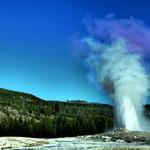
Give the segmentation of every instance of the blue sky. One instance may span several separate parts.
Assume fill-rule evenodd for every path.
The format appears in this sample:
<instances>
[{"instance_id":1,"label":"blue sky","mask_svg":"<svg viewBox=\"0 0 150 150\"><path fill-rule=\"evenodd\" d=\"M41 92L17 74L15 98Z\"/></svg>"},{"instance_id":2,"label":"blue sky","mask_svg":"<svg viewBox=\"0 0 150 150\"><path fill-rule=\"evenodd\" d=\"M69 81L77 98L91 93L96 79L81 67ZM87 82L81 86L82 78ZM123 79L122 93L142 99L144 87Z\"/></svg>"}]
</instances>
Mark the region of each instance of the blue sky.
<instances>
[{"instance_id":1,"label":"blue sky","mask_svg":"<svg viewBox=\"0 0 150 150\"><path fill-rule=\"evenodd\" d=\"M1 0L0 3L0 71L0 87L8 89L26 92L30 93L47 100L65 100L80 99L95 102L100 102L104 103L108 102L108 98L93 85L88 82L87 76L87 72L83 66L74 60L70 50L70 40L72 36L78 33L85 33L86 31L81 21L88 15L95 17L103 18L108 14L113 13L118 18L125 18L134 17L143 20L145 24L150 25L150 17L149 13L150 7L150 0L74 0L9 0Z\"/></svg>"}]
</instances>

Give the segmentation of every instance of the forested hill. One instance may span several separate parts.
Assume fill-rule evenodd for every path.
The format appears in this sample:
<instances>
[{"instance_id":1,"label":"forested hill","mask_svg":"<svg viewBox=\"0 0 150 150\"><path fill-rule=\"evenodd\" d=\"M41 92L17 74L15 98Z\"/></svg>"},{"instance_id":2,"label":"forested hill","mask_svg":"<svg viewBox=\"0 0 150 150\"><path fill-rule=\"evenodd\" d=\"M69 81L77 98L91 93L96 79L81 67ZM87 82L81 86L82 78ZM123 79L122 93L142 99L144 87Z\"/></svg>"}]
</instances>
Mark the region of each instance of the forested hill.
<instances>
[{"instance_id":1,"label":"forested hill","mask_svg":"<svg viewBox=\"0 0 150 150\"><path fill-rule=\"evenodd\" d=\"M0 115L0 117L7 115L11 116L12 115L14 114L14 116L24 116L28 117L28 115L32 117L34 115L40 118L46 116L59 114L66 115L78 114L82 115L85 113L97 113L99 112L112 113L112 107L111 105L96 103L89 103L85 101L81 100L77 100L57 101L51 101L53 100L47 101L43 100L33 95L21 92L12 91L4 89L0 89L0 111L2 111Z\"/></svg>"},{"instance_id":2,"label":"forested hill","mask_svg":"<svg viewBox=\"0 0 150 150\"><path fill-rule=\"evenodd\" d=\"M64 102L58 101L45 101L33 95L20 92L10 91L11 90L0 89L0 136L17 136L40 137L49 137L47 138L56 137L60 137L71 136L91 134L99 133L112 128L113 126L113 109L111 105L101 104L88 103L84 101L78 100L68 101ZM149 116L149 107L147 107L147 113Z\"/></svg>"},{"instance_id":3,"label":"forested hill","mask_svg":"<svg viewBox=\"0 0 150 150\"><path fill-rule=\"evenodd\" d=\"M88 134L98 133L108 129L112 128L112 107L108 105L100 104L91 104L84 101L79 101L81 100L63 102L57 101L45 101L39 98L29 94L2 89L0 89L0 136L18 136L41 137L61 137Z\"/></svg>"}]
</instances>

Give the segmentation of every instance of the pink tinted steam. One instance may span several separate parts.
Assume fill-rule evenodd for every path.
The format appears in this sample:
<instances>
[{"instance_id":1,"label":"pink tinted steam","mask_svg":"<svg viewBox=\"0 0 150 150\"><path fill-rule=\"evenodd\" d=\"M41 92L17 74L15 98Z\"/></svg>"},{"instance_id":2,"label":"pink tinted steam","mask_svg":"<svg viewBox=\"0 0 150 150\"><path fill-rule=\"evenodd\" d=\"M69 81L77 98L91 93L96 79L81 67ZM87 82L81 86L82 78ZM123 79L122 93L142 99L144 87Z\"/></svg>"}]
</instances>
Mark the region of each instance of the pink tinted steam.
<instances>
[{"instance_id":1,"label":"pink tinted steam","mask_svg":"<svg viewBox=\"0 0 150 150\"><path fill-rule=\"evenodd\" d=\"M132 52L138 53L145 57L146 57L150 56L150 28L145 25L144 24L142 21L136 19L130 18L132 19L118 19L106 18L104 19L94 19L91 23L91 20L89 24L87 24L90 35L99 38L100 40L103 39L107 41L112 41L118 38L122 38L126 41L127 45L129 51Z\"/></svg>"}]
</instances>

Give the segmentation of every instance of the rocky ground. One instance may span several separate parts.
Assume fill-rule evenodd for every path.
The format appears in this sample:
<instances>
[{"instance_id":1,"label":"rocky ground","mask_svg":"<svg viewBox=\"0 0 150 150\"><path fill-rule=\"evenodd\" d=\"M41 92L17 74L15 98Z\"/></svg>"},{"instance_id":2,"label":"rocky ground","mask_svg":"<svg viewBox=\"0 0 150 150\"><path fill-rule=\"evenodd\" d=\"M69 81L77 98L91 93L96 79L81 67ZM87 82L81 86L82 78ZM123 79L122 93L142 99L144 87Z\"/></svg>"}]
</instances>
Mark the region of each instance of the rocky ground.
<instances>
[{"instance_id":1,"label":"rocky ground","mask_svg":"<svg viewBox=\"0 0 150 150\"><path fill-rule=\"evenodd\" d=\"M150 132L136 131L130 131L125 129L119 128L117 129L116 129L112 131L99 134L92 135L86 136L81 136L81 138L86 139L98 141L107 142L128 143L134 143L143 144L150 145Z\"/></svg>"},{"instance_id":2,"label":"rocky ground","mask_svg":"<svg viewBox=\"0 0 150 150\"><path fill-rule=\"evenodd\" d=\"M22 148L29 147L27 148L34 147L43 146L50 143L49 142L47 139L39 139L33 138L17 137L0 137L0 149L9 149Z\"/></svg>"},{"instance_id":3,"label":"rocky ground","mask_svg":"<svg viewBox=\"0 0 150 150\"><path fill-rule=\"evenodd\" d=\"M121 129L117 129L112 131L100 134L91 135L85 136L71 137L65 138L45 139L26 138L20 137L1 137L0 140L0 149L12 149L17 150L28 149L33 150L31 149L42 150L70 150L76 150L80 149L80 150L84 149L95 150L142 150L150 150L150 133L148 132L129 131L127 130Z\"/></svg>"}]
</instances>

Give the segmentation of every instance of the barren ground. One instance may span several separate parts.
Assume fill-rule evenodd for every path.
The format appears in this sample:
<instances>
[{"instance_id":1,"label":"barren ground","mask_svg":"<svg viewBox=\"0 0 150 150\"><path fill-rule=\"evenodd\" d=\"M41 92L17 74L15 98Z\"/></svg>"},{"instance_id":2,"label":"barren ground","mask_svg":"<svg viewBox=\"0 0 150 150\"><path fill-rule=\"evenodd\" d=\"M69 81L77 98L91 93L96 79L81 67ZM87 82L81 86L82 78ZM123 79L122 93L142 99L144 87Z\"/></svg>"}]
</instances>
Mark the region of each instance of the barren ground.
<instances>
[{"instance_id":1,"label":"barren ground","mask_svg":"<svg viewBox=\"0 0 150 150\"><path fill-rule=\"evenodd\" d=\"M42 150L76 150L80 149L80 150L84 149L95 150L150 150L150 133L148 132L144 132L130 131L122 129L118 129L113 131L100 134L90 135L86 136L70 137L65 138L45 139L28 138L20 137L0 137L0 149L12 149L17 150L28 149L33 150L31 149Z\"/></svg>"}]
</instances>

